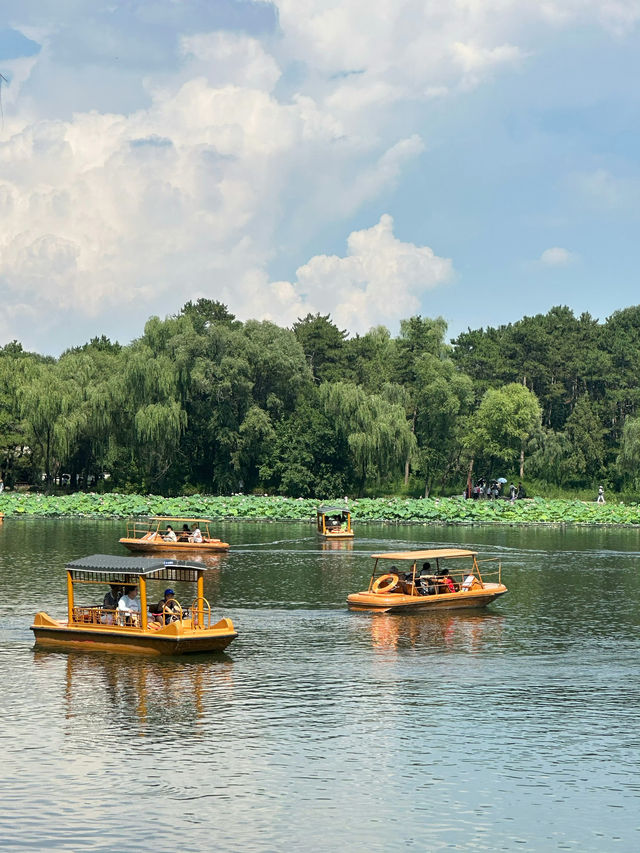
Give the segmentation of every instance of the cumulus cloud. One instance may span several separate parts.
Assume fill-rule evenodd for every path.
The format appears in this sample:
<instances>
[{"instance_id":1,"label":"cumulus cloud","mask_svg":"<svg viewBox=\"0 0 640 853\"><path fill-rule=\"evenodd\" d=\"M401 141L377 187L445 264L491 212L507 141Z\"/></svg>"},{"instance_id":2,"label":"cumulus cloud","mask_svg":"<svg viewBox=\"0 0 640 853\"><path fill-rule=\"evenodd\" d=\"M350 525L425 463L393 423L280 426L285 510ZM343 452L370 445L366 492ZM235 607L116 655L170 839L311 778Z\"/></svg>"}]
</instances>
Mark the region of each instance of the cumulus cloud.
<instances>
[{"instance_id":1,"label":"cumulus cloud","mask_svg":"<svg viewBox=\"0 0 640 853\"><path fill-rule=\"evenodd\" d=\"M451 280L453 273L452 260L436 256L431 248L400 241L394 234L392 217L384 214L374 227L350 233L347 242L347 253L344 257L321 255L315 256L297 270L295 282L278 281L263 286L259 281L251 282L256 291L246 290L243 295L254 305L262 301L262 310L272 321L290 323L310 312L330 313L337 325L361 334L380 322L392 326L400 320L418 312L425 293Z\"/></svg>"},{"instance_id":2,"label":"cumulus cloud","mask_svg":"<svg viewBox=\"0 0 640 853\"><path fill-rule=\"evenodd\" d=\"M552 247L543 251L539 259L541 264L550 267L561 267L569 265L576 257L571 252L564 248L558 247Z\"/></svg>"},{"instance_id":3,"label":"cumulus cloud","mask_svg":"<svg viewBox=\"0 0 640 853\"><path fill-rule=\"evenodd\" d=\"M58 348L101 331L100 320L111 316L130 337L149 314L175 312L186 300L205 296L226 301L238 314L289 322L308 310L331 311L338 323L356 332L418 311L421 293L450 279L452 262L438 257L428 248L402 243L394 236L392 219L384 216L375 227L350 234L346 257L331 256L322 235L351 231L350 218L374 200L386 211L390 189L429 148L428 123L415 107L480 86L489 75L507 72L528 58L544 28L596 22L618 33L634 27L640 17L639 0L466 0L454 3L416 3L411 0L278 0L274 3L177 4L171 0L142 0L135 4L87 4L80 15L76 5L44 0L25 0L12 10L12 25L42 46L36 54L14 58L6 67L11 85L3 88L4 124L0 134L0 293L5 308L0 323L0 341L20 336L28 346L55 348L60 328L78 322L75 340L66 335ZM291 281L271 282L270 265L284 268L295 250L297 259L314 254ZM594 175L582 185L612 195L619 186L605 175Z\"/></svg>"}]
</instances>

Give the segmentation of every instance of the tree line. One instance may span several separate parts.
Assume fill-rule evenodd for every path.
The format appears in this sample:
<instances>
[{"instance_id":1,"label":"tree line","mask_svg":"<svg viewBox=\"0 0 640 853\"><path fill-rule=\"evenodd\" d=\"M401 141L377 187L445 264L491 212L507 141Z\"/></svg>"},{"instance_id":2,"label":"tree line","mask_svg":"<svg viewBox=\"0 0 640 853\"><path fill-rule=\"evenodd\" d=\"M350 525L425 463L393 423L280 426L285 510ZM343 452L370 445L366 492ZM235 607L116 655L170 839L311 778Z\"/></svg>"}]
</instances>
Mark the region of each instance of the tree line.
<instances>
[{"instance_id":1,"label":"tree line","mask_svg":"<svg viewBox=\"0 0 640 853\"><path fill-rule=\"evenodd\" d=\"M57 359L27 352L15 341L0 349L0 466L5 484L55 485L165 494L260 492L316 498L404 491L415 496L461 492L470 478L506 475L569 488L590 487L600 480L609 487L637 489L640 454L640 390L637 379L640 356L640 306L616 312L602 324L585 313L578 318L565 306L500 327L469 330L447 344L445 320L416 317L402 321L396 338L382 325L351 338L326 315L306 315L287 329L266 321L239 322L220 302L202 299L187 303L176 316L149 318L142 336L125 347L102 337L66 351Z\"/></svg>"}]
</instances>

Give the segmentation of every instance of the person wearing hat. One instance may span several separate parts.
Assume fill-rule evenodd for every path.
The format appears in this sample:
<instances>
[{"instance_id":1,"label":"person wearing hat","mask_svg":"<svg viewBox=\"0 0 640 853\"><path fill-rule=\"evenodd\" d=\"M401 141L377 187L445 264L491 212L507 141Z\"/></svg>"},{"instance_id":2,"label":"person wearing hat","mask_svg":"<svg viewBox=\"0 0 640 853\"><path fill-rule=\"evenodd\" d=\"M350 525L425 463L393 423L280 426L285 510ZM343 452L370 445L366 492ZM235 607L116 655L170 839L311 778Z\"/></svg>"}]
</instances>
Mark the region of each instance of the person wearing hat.
<instances>
[{"instance_id":1,"label":"person wearing hat","mask_svg":"<svg viewBox=\"0 0 640 853\"><path fill-rule=\"evenodd\" d=\"M164 592L163 598L149 610L154 620L163 624L166 624L179 618L179 606L174 597L174 590L168 587Z\"/></svg>"}]
</instances>

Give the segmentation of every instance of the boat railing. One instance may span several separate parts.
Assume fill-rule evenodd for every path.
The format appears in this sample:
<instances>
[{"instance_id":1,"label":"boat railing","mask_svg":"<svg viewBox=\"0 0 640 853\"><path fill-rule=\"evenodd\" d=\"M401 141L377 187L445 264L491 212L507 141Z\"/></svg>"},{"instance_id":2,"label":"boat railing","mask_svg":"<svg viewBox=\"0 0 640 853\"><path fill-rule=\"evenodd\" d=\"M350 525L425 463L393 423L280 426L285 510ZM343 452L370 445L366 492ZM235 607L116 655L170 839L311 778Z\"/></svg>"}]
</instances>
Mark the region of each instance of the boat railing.
<instances>
[{"instance_id":1,"label":"boat railing","mask_svg":"<svg viewBox=\"0 0 640 853\"><path fill-rule=\"evenodd\" d=\"M192 613L192 627L195 629L207 629L211 627L211 608L209 602L204 597L198 597L193 600L191 611Z\"/></svg>"},{"instance_id":2,"label":"boat railing","mask_svg":"<svg viewBox=\"0 0 640 853\"><path fill-rule=\"evenodd\" d=\"M128 521L126 527L126 538L133 539L155 538L158 531L157 525L149 522L139 521Z\"/></svg>"},{"instance_id":3,"label":"boat railing","mask_svg":"<svg viewBox=\"0 0 640 853\"><path fill-rule=\"evenodd\" d=\"M501 563L498 558L485 558L487 559L478 560L476 561L479 569L480 564L493 563L497 562L498 564L497 569L493 571L482 571L482 578L483 580L488 577L497 578L497 582L501 584Z\"/></svg>"},{"instance_id":4,"label":"boat railing","mask_svg":"<svg viewBox=\"0 0 640 853\"><path fill-rule=\"evenodd\" d=\"M100 606L74 606L72 613L72 622L75 624L105 624L107 619L112 620L107 624L112 624L115 620L116 610L107 610Z\"/></svg>"},{"instance_id":5,"label":"boat railing","mask_svg":"<svg viewBox=\"0 0 640 853\"><path fill-rule=\"evenodd\" d=\"M91 624L96 625L116 625L122 627L140 627L140 614L135 612L122 611L117 609L111 609L96 605L91 606L74 606L72 613L72 624L83 625Z\"/></svg>"}]
</instances>

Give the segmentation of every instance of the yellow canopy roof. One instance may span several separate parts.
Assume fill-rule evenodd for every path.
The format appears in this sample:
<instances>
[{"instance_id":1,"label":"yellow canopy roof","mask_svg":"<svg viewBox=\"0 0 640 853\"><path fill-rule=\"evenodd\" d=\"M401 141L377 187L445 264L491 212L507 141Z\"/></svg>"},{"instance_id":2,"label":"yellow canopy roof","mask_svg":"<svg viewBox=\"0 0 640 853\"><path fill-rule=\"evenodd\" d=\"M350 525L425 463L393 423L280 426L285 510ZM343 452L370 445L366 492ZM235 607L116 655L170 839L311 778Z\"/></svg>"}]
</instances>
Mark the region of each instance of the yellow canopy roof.
<instances>
[{"instance_id":1,"label":"yellow canopy roof","mask_svg":"<svg viewBox=\"0 0 640 853\"><path fill-rule=\"evenodd\" d=\"M460 557L471 557L477 554L478 552L467 550L466 549L438 549L414 551L392 552L381 553L371 555L375 559L406 560L421 560L440 559Z\"/></svg>"},{"instance_id":2,"label":"yellow canopy roof","mask_svg":"<svg viewBox=\"0 0 640 853\"><path fill-rule=\"evenodd\" d=\"M198 523L207 524L212 523L211 519L199 518L171 517L167 516L155 516L151 517L151 521L156 522L164 522L162 521L181 523Z\"/></svg>"}]
</instances>

